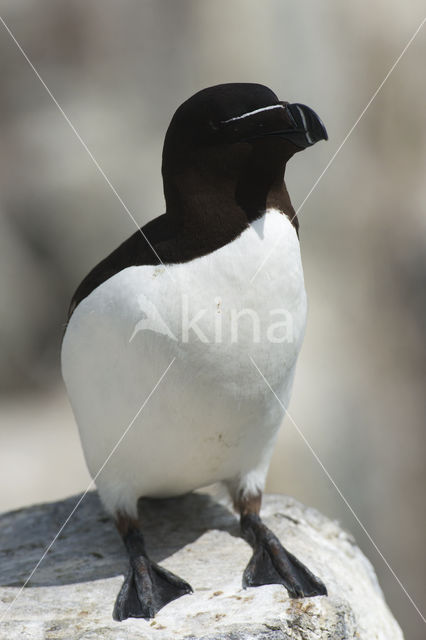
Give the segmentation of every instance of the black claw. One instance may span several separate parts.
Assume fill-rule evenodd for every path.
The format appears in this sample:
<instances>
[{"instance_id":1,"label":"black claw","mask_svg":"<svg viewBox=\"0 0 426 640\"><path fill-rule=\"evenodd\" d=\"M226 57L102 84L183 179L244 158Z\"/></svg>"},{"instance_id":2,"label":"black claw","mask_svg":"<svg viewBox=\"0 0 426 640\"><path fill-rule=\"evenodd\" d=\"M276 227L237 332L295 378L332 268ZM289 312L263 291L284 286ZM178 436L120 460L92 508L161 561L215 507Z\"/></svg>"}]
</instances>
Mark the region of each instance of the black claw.
<instances>
[{"instance_id":1,"label":"black claw","mask_svg":"<svg viewBox=\"0 0 426 640\"><path fill-rule=\"evenodd\" d=\"M244 536L248 539L254 548L254 553L243 575L243 588L268 584L282 584L287 590L291 598L311 597L321 595L327 595L327 589L320 579L315 576L306 566L284 548L274 534L263 524L258 516L245 516L242 526Z\"/></svg>"},{"instance_id":2,"label":"black claw","mask_svg":"<svg viewBox=\"0 0 426 640\"><path fill-rule=\"evenodd\" d=\"M185 581L153 562L151 564L151 573L153 589L154 601L156 609L156 612L173 600L185 595L193 592L192 587Z\"/></svg>"}]
</instances>

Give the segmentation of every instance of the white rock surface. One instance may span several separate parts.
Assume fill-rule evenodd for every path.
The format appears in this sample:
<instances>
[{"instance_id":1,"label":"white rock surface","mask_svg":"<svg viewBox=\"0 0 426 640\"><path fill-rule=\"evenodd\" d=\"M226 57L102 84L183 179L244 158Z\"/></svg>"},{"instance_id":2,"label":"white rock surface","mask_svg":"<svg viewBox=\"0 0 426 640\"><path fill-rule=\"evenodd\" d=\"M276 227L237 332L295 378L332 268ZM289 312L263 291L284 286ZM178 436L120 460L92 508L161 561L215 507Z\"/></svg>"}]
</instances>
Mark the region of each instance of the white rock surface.
<instances>
[{"instance_id":1,"label":"white rock surface","mask_svg":"<svg viewBox=\"0 0 426 640\"><path fill-rule=\"evenodd\" d=\"M264 519L288 548L325 582L330 596L291 601L283 587L274 585L243 590L241 586L242 573L251 555L250 547L238 536L238 523L225 499L215 500L208 494L198 492L179 499L141 502L141 516L144 520L147 545L152 558L190 582L195 592L169 604L151 621L133 619L120 623L112 621L112 609L127 564L124 549L112 523L103 511L96 493L90 493L85 498L24 590L19 589L75 505L79 496L51 504L43 504L4 514L0 518L0 638L6 640L128 640L169 640L173 639L200 640L347 640L398 640L404 637L385 602L372 567L348 533L319 513L285 496L265 496L262 513Z\"/></svg>"}]
</instances>

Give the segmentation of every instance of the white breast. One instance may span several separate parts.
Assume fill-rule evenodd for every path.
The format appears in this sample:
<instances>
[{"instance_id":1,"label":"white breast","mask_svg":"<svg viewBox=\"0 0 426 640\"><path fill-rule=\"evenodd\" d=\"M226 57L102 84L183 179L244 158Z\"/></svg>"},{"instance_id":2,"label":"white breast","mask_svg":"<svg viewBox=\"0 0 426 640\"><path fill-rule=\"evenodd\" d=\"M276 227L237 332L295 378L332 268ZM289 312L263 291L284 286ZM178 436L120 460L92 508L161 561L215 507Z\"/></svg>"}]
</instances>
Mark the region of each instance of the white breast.
<instances>
[{"instance_id":1,"label":"white breast","mask_svg":"<svg viewBox=\"0 0 426 640\"><path fill-rule=\"evenodd\" d=\"M303 337L306 313L306 302L298 238L287 217L272 209L231 243L210 254L187 263L168 266L173 282L163 267L147 266L129 267L106 281L81 302L72 316L64 338L62 353L63 375L78 425L87 462L92 476L96 474L172 360L172 366L95 482L106 507L113 512L119 509L135 512L137 498L141 496L165 496L183 493L216 481L239 483L243 487L262 486L276 434L282 418L282 410L253 365L252 357L286 407L289 398L296 360ZM276 247L252 284L250 278L276 243Z\"/></svg>"}]
</instances>

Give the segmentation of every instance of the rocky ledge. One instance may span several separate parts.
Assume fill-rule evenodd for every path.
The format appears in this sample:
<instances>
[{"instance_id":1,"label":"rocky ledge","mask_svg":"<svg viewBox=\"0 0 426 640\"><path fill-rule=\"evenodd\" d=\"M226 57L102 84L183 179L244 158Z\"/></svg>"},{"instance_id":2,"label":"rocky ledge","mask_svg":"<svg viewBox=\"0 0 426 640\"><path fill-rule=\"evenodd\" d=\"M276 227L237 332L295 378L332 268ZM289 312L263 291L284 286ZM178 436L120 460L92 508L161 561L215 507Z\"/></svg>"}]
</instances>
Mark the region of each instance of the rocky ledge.
<instances>
[{"instance_id":1,"label":"rocky ledge","mask_svg":"<svg viewBox=\"0 0 426 640\"><path fill-rule=\"evenodd\" d=\"M145 526L147 546L152 558L189 582L195 592L169 604L150 621L132 619L121 623L112 621L112 610L127 564L123 547L112 523L103 510L96 493L88 493L25 588L21 588L47 547L78 501L80 496L53 503L39 505L0 515L0 639L11 640L152 640L251 640L257 639L268 640L399 640L403 638L400 628L386 605L372 566L359 549L351 536L321 514L286 496L265 495L262 512L265 521L289 549L326 583L329 596L291 600L282 586L272 585L243 590L241 584L242 573L251 555L250 547L238 536L238 522L226 501L205 493L194 493L178 499L141 501L141 512Z\"/></svg>"}]
</instances>

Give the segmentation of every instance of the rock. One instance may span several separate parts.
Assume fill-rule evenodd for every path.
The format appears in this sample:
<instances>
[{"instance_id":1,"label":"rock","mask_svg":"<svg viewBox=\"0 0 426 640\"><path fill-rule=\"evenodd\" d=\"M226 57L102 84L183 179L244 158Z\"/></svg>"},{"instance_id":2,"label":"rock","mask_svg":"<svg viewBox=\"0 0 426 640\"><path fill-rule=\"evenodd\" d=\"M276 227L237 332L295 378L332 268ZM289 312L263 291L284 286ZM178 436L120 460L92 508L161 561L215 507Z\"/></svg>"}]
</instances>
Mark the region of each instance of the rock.
<instances>
[{"instance_id":1,"label":"rock","mask_svg":"<svg viewBox=\"0 0 426 640\"><path fill-rule=\"evenodd\" d=\"M304 506L287 496L265 495L262 512L264 519L290 550L326 583L330 596L291 600L282 586L271 585L243 590L241 586L242 573L251 555L250 547L239 537L238 522L225 499L198 492L177 499L141 501L141 515L145 523L146 542L152 558L191 583L195 592L169 604L151 621L133 619L120 623L112 621L112 610L127 564L124 548L111 520L104 513L97 494L93 492L86 496L25 588L20 590L44 551L79 500L78 496L54 503L39 505L4 514L0 518L0 639L63 640L151 640L185 639L190 640L334 640L357 639L396 640L404 637L385 602L373 569L350 535L315 510Z\"/></svg>"}]
</instances>

